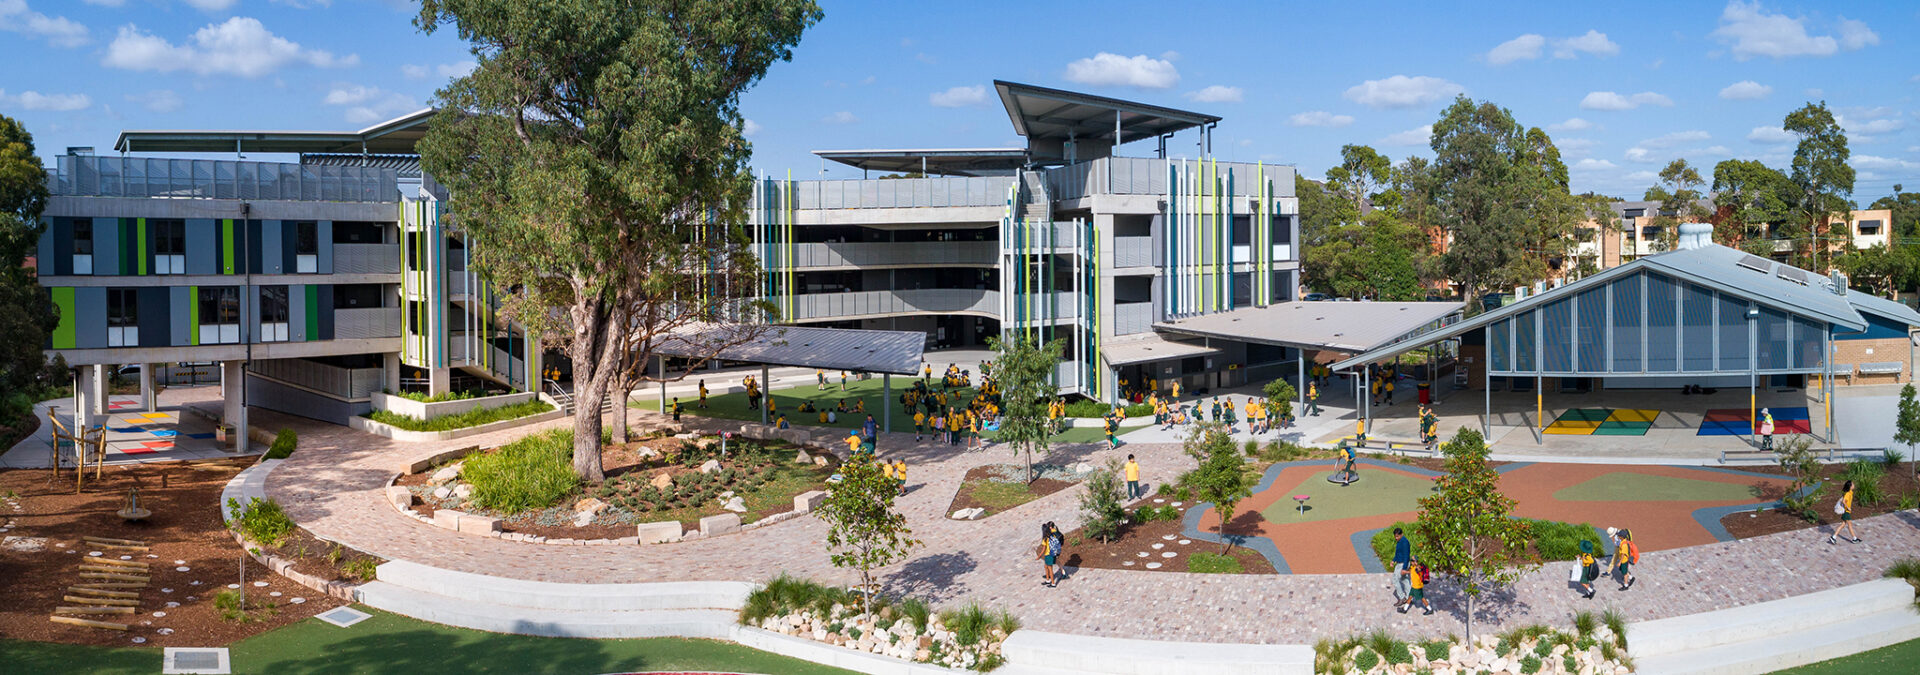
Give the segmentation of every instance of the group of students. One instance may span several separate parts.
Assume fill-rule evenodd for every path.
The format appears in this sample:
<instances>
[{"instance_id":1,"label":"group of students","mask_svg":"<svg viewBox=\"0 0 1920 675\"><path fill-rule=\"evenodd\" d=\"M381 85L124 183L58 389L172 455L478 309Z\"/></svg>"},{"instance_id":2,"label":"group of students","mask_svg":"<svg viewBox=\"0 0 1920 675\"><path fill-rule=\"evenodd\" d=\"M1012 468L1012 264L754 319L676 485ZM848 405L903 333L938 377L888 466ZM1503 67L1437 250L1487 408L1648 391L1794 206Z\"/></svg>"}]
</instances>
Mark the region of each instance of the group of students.
<instances>
[{"instance_id":1,"label":"group of students","mask_svg":"<svg viewBox=\"0 0 1920 675\"><path fill-rule=\"evenodd\" d=\"M1225 424L1229 433L1237 433L1240 415L1246 415L1250 433L1257 435L1294 426L1296 418L1291 403L1266 398L1249 396L1237 407L1231 397L1212 397L1204 406L1199 402L1189 405L1172 400L1159 400L1156 395L1150 402L1154 405L1155 423L1164 430L1209 421Z\"/></svg>"},{"instance_id":2,"label":"group of students","mask_svg":"<svg viewBox=\"0 0 1920 675\"><path fill-rule=\"evenodd\" d=\"M1631 588L1636 580L1631 572L1632 566L1638 564L1640 551L1629 530L1609 527L1606 531L1609 538L1613 540L1615 548L1605 575L1616 577L1621 592ZM1592 599L1597 595L1593 585L1602 574L1592 541L1583 539L1580 543L1581 552L1577 558L1577 583L1584 599Z\"/></svg>"}]
</instances>

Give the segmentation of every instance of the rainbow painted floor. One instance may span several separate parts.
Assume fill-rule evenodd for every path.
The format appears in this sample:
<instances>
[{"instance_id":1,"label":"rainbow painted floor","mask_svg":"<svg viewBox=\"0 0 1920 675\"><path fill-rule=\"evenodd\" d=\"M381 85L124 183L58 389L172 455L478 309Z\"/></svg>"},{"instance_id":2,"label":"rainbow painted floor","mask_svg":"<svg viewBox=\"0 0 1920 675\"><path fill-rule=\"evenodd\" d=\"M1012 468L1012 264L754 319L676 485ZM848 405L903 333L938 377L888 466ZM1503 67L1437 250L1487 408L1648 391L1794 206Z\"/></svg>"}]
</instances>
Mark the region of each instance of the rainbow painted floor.
<instances>
[{"instance_id":1,"label":"rainbow painted floor","mask_svg":"<svg viewBox=\"0 0 1920 675\"><path fill-rule=\"evenodd\" d=\"M1713 409L1707 411L1696 435L1701 436L1743 436L1753 433L1753 422L1749 409ZM1773 407L1769 410L1775 422L1775 433L1779 435L1812 433L1808 407Z\"/></svg>"},{"instance_id":2,"label":"rainbow painted floor","mask_svg":"<svg viewBox=\"0 0 1920 675\"><path fill-rule=\"evenodd\" d=\"M1636 436L1645 435L1661 411L1644 409L1576 408L1563 413L1545 429L1543 433L1559 435Z\"/></svg>"}]
</instances>

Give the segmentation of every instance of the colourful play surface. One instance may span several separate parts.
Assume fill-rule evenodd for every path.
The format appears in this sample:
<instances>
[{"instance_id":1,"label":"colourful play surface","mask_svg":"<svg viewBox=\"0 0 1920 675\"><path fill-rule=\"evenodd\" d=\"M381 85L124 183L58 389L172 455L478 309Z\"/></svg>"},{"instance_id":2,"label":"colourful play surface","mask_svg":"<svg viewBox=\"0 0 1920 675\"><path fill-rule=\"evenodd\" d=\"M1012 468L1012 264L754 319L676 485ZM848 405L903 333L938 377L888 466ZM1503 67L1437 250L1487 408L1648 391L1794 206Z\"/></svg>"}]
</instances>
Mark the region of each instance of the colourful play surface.
<instances>
[{"instance_id":1,"label":"colourful play surface","mask_svg":"<svg viewBox=\"0 0 1920 675\"><path fill-rule=\"evenodd\" d=\"M1739 436L1753 434L1753 416L1748 409L1713 409L1707 411L1697 432L1698 436ZM1811 425L1808 407L1774 407L1769 409L1774 420L1776 435L1799 434L1811 434Z\"/></svg>"},{"instance_id":2,"label":"colourful play surface","mask_svg":"<svg viewBox=\"0 0 1920 675\"><path fill-rule=\"evenodd\" d=\"M1703 467L1537 463L1502 465L1501 491L1516 501L1515 516L1631 529L1643 550L1653 551L1706 544L1731 538L1718 523L1725 510L1772 502L1788 482L1783 477ZM1417 519L1418 499L1430 494L1435 472L1408 465L1364 458L1357 467L1361 480L1346 488L1326 481L1333 468L1328 461L1294 462L1270 466L1253 495L1239 502L1231 531L1244 536L1241 543L1259 552L1284 573L1329 574L1360 573L1379 566L1370 547L1370 532ZM1219 541L1219 515L1208 506L1203 513L1191 517L1183 532L1196 539ZM1295 495L1308 496L1306 512L1300 511ZM1604 411L1609 421L1617 411Z\"/></svg>"},{"instance_id":3,"label":"colourful play surface","mask_svg":"<svg viewBox=\"0 0 1920 675\"><path fill-rule=\"evenodd\" d=\"M1560 435L1610 435L1637 436L1646 434L1659 414L1659 410L1592 408L1575 408L1563 413L1544 429L1544 433Z\"/></svg>"}]
</instances>

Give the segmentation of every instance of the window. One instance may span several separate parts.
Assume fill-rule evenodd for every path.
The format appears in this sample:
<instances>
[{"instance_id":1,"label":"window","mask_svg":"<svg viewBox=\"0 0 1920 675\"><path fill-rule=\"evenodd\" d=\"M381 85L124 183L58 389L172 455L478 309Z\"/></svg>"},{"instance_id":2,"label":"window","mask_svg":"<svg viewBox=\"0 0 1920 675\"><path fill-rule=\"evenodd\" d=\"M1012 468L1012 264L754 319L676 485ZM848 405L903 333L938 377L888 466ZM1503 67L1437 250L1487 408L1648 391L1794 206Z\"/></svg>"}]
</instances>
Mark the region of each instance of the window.
<instances>
[{"instance_id":1,"label":"window","mask_svg":"<svg viewBox=\"0 0 1920 675\"><path fill-rule=\"evenodd\" d=\"M139 345L138 327L137 289L125 288L109 288L107 292L107 347L130 347Z\"/></svg>"},{"instance_id":2,"label":"window","mask_svg":"<svg viewBox=\"0 0 1920 675\"><path fill-rule=\"evenodd\" d=\"M239 342L240 304L239 288L232 286L219 287L200 287L197 294L200 344L234 344Z\"/></svg>"},{"instance_id":3,"label":"window","mask_svg":"<svg viewBox=\"0 0 1920 675\"><path fill-rule=\"evenodd\" d=\"M154 249L154 273L163 275L174 274L184 274L184 254L185 250L184 235L184 220L154 220L149 222Z\"/></svg>"},{"instance_id":4,"label":"window","mask_svg":"<svg viewBox=\"0 0 1920 675\"><path fill-rule=\"evenodd\" d=\"M289 287L284 285L259 286L260 300L260 342L274 342L287 341L289 337Z\"/></svg>"},{"instance_id":5,"label":"window","mask_svg":"<svg viewBox=\"0 0 1920 675\"><path fill-rule=\"evenodd\" d=\"M1883 222L1879 220L1862 220L1857 223L1858 234L1868 236L1874 236L1880 234L1880 230Z\"/></svg>"},{"instance_id":6,"label":"window","mask_svg":"<svg viewBox=\"0 0 1920 675\"><path fill-rule=\"evenodd\" d=\"M1659 226L1643 226L1641 229L1641 239L1654 239L1660 237L1663 229Z\"/></svg>"},{"instance_id":7,"label":"window","mask_svg":"<svg viewBox=\"0 0 1920 675\"><path fill-rule=\"evenodd\" d=\"M72 229L72 244L73 250L72 273L76 275L92 275L92 257L94 248L93 225L91 219L74 219Z\"/></svg>"},{"instance_id":8,"label":"window","mask_svg":"<svg viewBox=\"0 0 1920 675\"><path fill-rule=\"evenodd\" d=\"M310 274L317 272L318 237L317 222L297 222L295 226L295 248L296 260L295 273Z\"/></svg>"}]
</instances>

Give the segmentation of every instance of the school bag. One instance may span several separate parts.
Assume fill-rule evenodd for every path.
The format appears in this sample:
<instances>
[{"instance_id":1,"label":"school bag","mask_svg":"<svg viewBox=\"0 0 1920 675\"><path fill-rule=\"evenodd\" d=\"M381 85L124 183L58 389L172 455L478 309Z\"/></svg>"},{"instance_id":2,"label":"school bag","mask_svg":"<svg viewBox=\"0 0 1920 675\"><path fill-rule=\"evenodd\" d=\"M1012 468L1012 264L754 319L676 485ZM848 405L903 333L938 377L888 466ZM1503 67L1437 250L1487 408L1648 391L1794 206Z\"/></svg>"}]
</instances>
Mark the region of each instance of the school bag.
<instances>
[{"instance_id":1,"label":"school bag","mask_svg":"<svg viewBox=\"0 0 1920 675\"><path fill-rule=\"evenodd\" d=\"M1636 544L1629 540L1623 543L1625 544L1627 561L1631 564L1638 564L1639 552Z\"/></svg>"},{"instance_id":2,"label":"school bag","mask_svg":"<svg viewBox=\"0 0 1920 675\"><path fill-rule=\"evenodd\" d=\"M1429 567L1423 563L1419 563L1416 567L1421 579L1423 585L1430 583L1431 579L1431 571Z\"/></svg>"},{"instance_id":3,"label":"school bag","mask_svg":"<svg viewBox=\"0 0 1920 675\"><path fill-rule=\"evenodd\" d=\"M1841 515L1845 514L1844 496L1835 500L1833 512L1837 515Z\"/></svg>"}]
</instances>

